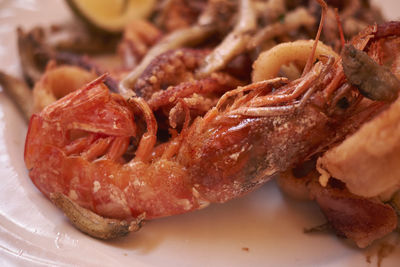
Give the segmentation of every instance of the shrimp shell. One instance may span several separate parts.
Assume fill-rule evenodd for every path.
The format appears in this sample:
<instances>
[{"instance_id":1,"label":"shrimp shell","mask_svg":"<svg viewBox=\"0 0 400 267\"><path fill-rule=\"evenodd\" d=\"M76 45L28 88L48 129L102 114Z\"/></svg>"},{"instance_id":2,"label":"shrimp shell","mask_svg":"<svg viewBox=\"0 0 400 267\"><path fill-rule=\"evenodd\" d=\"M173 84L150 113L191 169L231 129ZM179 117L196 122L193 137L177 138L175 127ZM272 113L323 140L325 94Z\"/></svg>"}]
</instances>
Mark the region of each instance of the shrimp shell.
<instances>
[{"instance_id":1,"label":"shrimp shell","mask_svg":"<svg viewBox=\"0 0 400 267\"><path fill-rule=\"evenodd\" d=\"M298 79L290 82L282 78L273 79L251 84L228 92L220 99L219 103L202 117L196 117L191 126L186 118L182 131L167 142L157 145L157 121L147 102L141 98L136 97L125 100L122 96L110 93L103 83L104 76L48 106L40 113L32 116L25 146L25 162L32 180L39 189L48 197L53 193L62 193L83 207L108 218L132 220L144 214L144 219L151 219L189 212L204 207L213 202L221 203L251 192L279 173L287 170L326 150L335 143L342 140L382 110L383 104L364 99L357 89L351 86L343 92L341 88L346 87L347 82L340 67L341 61L329 56L314 65ZM372 27L352 42L359 49L368 49L376 34ZM135 140L139 140L134 159L126 159L125 153ZM147 132L137 131L136 120L137 116L147 123ZM338 105L334 97L346 98L346 105Z\"/></svg>"}]
</instances>

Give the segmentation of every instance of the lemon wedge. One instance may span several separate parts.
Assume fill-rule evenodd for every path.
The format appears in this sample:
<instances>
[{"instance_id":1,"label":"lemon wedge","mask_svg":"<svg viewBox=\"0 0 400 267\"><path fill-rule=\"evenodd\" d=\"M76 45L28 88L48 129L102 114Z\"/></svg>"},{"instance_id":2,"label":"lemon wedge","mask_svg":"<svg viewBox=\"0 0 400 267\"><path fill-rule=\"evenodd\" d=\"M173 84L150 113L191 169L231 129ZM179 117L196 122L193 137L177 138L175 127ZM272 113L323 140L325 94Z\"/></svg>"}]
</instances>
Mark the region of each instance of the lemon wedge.
<instances>
[{"instance_id":1,"label":"lemon wedge","mask_svg":"<svg viewBox=\"0 0 400 267\"><path fill-rule=\"evenodd\" d=\"M111 33L117 33L122 31L125 25L127 25L132 20L145 18L150 15L156 4L156 0L65 0L75 14L82 18L87 23L92 27L99 30Z\"/></svg>"}]
</instances>

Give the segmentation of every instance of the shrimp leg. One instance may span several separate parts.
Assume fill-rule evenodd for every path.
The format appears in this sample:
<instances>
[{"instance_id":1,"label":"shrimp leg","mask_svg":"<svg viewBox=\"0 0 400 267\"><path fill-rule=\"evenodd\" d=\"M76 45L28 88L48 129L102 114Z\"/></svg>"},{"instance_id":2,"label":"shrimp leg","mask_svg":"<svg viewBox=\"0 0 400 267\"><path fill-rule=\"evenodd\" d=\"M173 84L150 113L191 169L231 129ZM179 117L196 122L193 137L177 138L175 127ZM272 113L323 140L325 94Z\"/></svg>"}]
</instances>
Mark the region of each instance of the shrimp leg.
<instances>
[{"instance_id":1,"label":"shrimp leg","mask_svg":"<svg viewBox=\"0 0 400 267\"><path fill-rule=\"evenodd\" d=\"M282 115L292 113L296 110L304 106L310 97L318 88L318 78L326 76L320 74L327 74L334 61L333 57L329 57L328 61L323 67L321 63L317 63L314 67L295 87L294 91L284 94L267 95L255 98L250 101L250 106L241 107L230 111L230 114L249 116L271 116ZM273 105L291 101L292 102L282 106L270 106ZM296 101L296 98L303 95L300 101Z\"/></svg>"}]
</instances>

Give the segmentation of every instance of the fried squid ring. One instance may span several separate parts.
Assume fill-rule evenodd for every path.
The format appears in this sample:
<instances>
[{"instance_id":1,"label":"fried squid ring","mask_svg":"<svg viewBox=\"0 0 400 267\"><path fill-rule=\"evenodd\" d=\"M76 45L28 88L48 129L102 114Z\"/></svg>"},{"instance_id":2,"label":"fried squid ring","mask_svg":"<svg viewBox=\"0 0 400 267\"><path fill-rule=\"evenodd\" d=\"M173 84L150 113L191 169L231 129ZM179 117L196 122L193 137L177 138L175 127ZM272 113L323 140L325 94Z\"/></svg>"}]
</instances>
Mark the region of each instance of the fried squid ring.
<instances>
[{"instance_id":1,"label":"fried squid ring","mask_svg":"<svg viewBox=\"0 0 400 267\"><path fill-rule=\"evenodd\" d=\"M313 48L314 40L299 40L299 41L283 43L276 46L271 49L261 53L257 59L253 64L252 82L256 82L273 78L277 76L281 66L289 63L294 61L303 63L305 64L311 53ZM324 56L332 56L338 59L339 55L335 52L330 47L319 41L316 49L314 59L320 59Z\"/></svg>"}]
</instances>

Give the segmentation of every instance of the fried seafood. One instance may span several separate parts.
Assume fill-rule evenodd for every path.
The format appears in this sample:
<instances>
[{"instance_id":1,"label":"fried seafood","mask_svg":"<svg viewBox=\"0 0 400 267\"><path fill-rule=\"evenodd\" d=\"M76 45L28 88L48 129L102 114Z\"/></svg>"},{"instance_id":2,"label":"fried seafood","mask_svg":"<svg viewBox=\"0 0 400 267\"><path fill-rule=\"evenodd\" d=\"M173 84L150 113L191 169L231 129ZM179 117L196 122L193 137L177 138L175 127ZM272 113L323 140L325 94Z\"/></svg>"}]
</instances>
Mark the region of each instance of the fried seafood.
<instances>
[{"instance_id":1,"label":"fried seafood","mask_svg":"<svg viewBox=\"0 0 400 267\"><path fill-rule=\"evenodd\" d=\"M185 117L184 113L177 114L178 109L174 109L174 115L168 115L175 104L176 105L178 100L182 99L190 109L193 116L203 115L211 108L215 105L221 95L225 92L235 88L243 83L230 75L226 73L213 73L207 77L197 79L194 72L201 64L204 58L209 52L209 50L193 49L185 49L171 50L155 58L149 65L138 79L135 85L134 90L135 94L147 101L153 111L163 109L164 114L170 117ZM204 101L203 105L193 104L193 100L188 100L184 98L193 97L193 93L202 97ZM177 120L172 119L173 124L175 129Z\"/></svg>"},{"instance_id":2,"label":"fried seafood","mask_svg":"<svg viewBox=\"0 0 400 267\"><path fill-rule=\"evenodd\" d=\"M253 82L261 81L266 79L270 79L277 76L282 66L294 61L298 64L306 65L305 64L313 50L314 40L300 40L294 42L282 43L260 54L256 61L253 64L254 71L252 73L252 78ZM330 56L338 58L338 55L332 50L333 49L319 41L314 54L314 59L320 59L323 57Z\"/></svg>"},{"instance_id":3,"label":"fried seafood","mask_svg":"<svg viewBox=\"0 0 400 267\"><path fill-rule=\"evenodd\" d=\"M350 193L346 188L344 184L339 181L333 179L326 187L323 187L315 180L308 185L311 196L318 204L330 224L339 236L343 236L355 242L358 247L364 248L371 244L374 240L381 238L395 230L398 223L397 215L394 209L388 204L382 203L379 199L373 198L364 198Z\"/></svg>"},{"instance_id":4,"label":"fried seafood","mask_svg":"<svg viewBox=\"0 0 400 267\"><path fill-rule=\"evenodd\" d=\"M242 84L240 81L225 73L214 73L209 77L205 78L195 81L197 80L182 82L175 86L170 86L166 89L158 92L155 92L147 102L152 109L152 110L156 110L161 107L170 105L175 103L180 99L192 96L193 94L202 95L205 101L207 99L212 99L222 94L227 91L237 87ZM217 93L215 97L209 95L213 93Z\"/></svg>"},{"instance_id":5,"label":"fried seafood","mask_svg":"<svg viewBox=\"0 0 400 267\"><path fill-rule=\"evenodd\" d=\"M251 39L247 45L247 48L251 50L260 45L267 40L270 40L277 36L281 35L283 31L284 32L289 32L294 31L302 27L312 28L316 24L316 20L308 11L308 10L303 7L298 7L298 8L285 15L281 22L279 21L272 24L269 24L262 29L257 32Z\"/></svg>"},{"instance_id":6,"label":"fried seafood","mask_svg":"<svg viewBox=\"0 0 400 267\"><path fill-rule=\"evenodd\" d=\"M218 99L207 97L194 93L191 97L178 98L176 105L172 108L171 108L169 112L168 117L169 126L173 129L175 129L180 126L183 126L188 117L193 118L204 115L208 111L215 106ZM187 116L188 112L190 112L190 116ZM203 80L206 82L208 80ZM198 83L195 84L198 85Z\"/></svg>"},{"instance_id":7,"label":"fried seafood","mask_svg":"<svg viewBox=\"0 0 400 267\"><path fill-rule=\"evenodd\" d=\"M204 62L200 69L197 71L197 75L203 77L208 75L213 72L218 71L225 67L234 57L245 51L247 43L250 39L252 33L256 30L257 24L255 11L251 0L239 0L239 17L233 30L225 38L204 60Z\"/></svg>"},{"instance_id":8,"label":"fried seafood","mask_svg":"<svg viewBox=\"0 0 400 267\"><path fill-rule=\"evenodd\" d=\"M135 94L131 91L138 78L153 60L158 56L169 50L192 46L203 42L220 28L225 28L227 22L224 20L225 16L219 16L226 5L229 5L229 2L224 0L213 0L208 3L206 7L193 25L173 31L163 37L157 44L152 47L141 61L139 65L130 72L119 84L119 93L128 98Z\"/></svg>"},{"instance_id":9,"label":"fried seafood","mask_svg":"<svg viewBox=\"0 0 400 267\"><path fill-rule=\"evenodd\" d=\"M325 153L319 160L319 168L323 176L325 182L330 175L344 182L349 190L354 194L365 197L374 197L393 189L398 189L400 185L400 173L398 167L400 163L400 137L399 133L400 125L400 101L398 99L386 110L371 121L367 123L355 134L346 139L343 143Z\"/></svg>"},{"instance_id":10,"label":"fried seafood","mask_svg":"<svg viewBox=\"0 0 400 267\"><path fill-rule=\"evenodd\" d=\"M319 174L315 168L315 160L304 163L297 168L280 174L278 180L281 190L290 196L300 200L314 200L318 205L325 216L328 222L326 226L335 231L337 235L347 238L355 242L357 246L363 248L369 245L375 240L381 238L390 233L397 227L398 219L395 210L391 205L383 203L379 198L367 198L358 196L349 192L345 184L336 179L332 178L326 186L322 187L318 181Z\"/></svg>"},{"instance_id":11,"label":"fried seafood","mask_svg":"<svg viewBox=\"0 0 400 267\"><path fill-rule=\"evenodd\" d=\"M293 198L297 200L311 200L309 185L310 183L318 178L318 172L315 171L315 161L311 160L305 162L299 166L295 168L288 170L279 174L277 178L277 182L281 191Z\"/></svg>"},{"instance_id":12,"label":"fried seafood","mask_svg":"<svg viewBox=\"0 0 400 267\"><path fill-rule=\"evenodd\" d=\"M392 208L374 199L355 196L342 186L332 186L332 178L325 188L318 184L315 169L307 177L293 178L291 169L319 155L358 130L365 123L390 105L378 100L392 100L396 92L396 80L383 84L376 95L376 87L369 74L360 78L368 86L360 85L359 69L365 64L380 77L399 74L399 56L389 60L383 50L398 49L399 23L392 23L368 28L352 40L352 46L346 45L342 54L338 53L337 25L339 20L331 8L324 23L328 8L322 0L317 1L322 7L320 27L316 25L321 11L311 2L301 1L304 7L292 4L300 1L218 0L203 1L165 0L148 20L137 20L126 26L118 47L115 65L86 55L83 44L80 51L71 49L71 44L52 43L42 31L19 32L19 45L25 73L30 82L36 82L33 94L36 114L31 117L25 148L25 160L32 182L64 212L78 229L92 236L103 239L118 237L139 229L142 221L197 210L211 203L225 202L251 192L281 172L280 185L298 198L315 199L336 231L363 246L393 230L397 220ZM342 20L346 24L357 11L360 1L334 1ZM326 28L325 43L337 45L333 49L319 41L323 24ZM372 220L370 210L381 214L381 220ZM111 73L85 85L104 72ZM362 218L353 229L349 222ZM112 51L117 51L116 43L111 43ZM307 41L316 33L316 40ZM390 68L380 66L384 61ZM357 14L356 18L360 22L362 15ZM286 77L276 77L284 73Z\"/></svg>"},{"instance_id":13,"label":"fried seafood","mask_svg":"<svg viewBox=\"0 0 400 267\"><path fill-rule=\"evenodd\" d=\"M167 142L157 145L157 122L149 105L141 98L132 98L125 100L119 95L109 93L102 78L48 106L40 113L32 116L25 146L25 160L30 176L37 187L49 197L54 193L64 194L81 206L109 218L132 220L141 215L145 219L152 219L195 210L214 202L224 202L243 195L257 188L276 174L291 168L325 149L334 142L341 140L382 109L373 100L365 104L360 93L354 87L350 87L345 95L340 89L347 83L345 79L336 80L341 61L329 56L314 65L300 78L291 82L284 78L261 81L227 92L219 101L215 107L189 125L188 112L182 131ZM355 46L366 50L376 42L384 41L388 36L371 29L352 41ZM147 128L145 134L140 133L133 117L133 108L141 110L141 114L135 114L146 122ZM135 144L134 140L139 140L134 159L125 158L128 147ZM348 105L340 105L324 99L335 99L338 95L345 97Z\"/></svg>"},{"instance_id":14,"label":"fried seafood","mask_svg":"<svg viewBox=\"0 0 400 267\"><path fill-rule=\"evenodd\" d=\"M57 46L58 43L50 45L51 41L48 38L49 33L41 28L35 28L25 33L22 29L18 29L18 48L20 56L20 61L23 73L28 84L34 85L38 81L39 81L46 70L46 68L50 61L54 61L58 65L69 65L82 68L88 71L92 71L99 75L106 71L112 70L109 66L105 67L102 65L96 64L95 61L87 56L74 53L74 49L69 46L62 49ZM108 51L115 46L115 42L112 38L106 45L94 45L94 50L86 49L87 53L98 53ZM115 78L108 76L106 82L107 85L111 90L116 91L117 87L117 82ZM96 41L96 43L104 43L101 39ZM89 38L89 39L84 42L95 42ZM79 46L79 42L75 45Z\"/></svg>"},{"instance_id":15,"label":"fried seafood","mask_svg":"<svg viewBox=\"0 0 400 267\"><path fill-rule=\"evenodd\" d=\"M128 97L132 96L132 89L138 78L142 73L155 58L165 52L185 46L198 43L205 39L215 31L215 27L208 25L203 26L195 25L194 26L175 31L167 35L154 46L150 49L139 65L122 80L119 85L119 93Z\"/></svg>"},{"instance_id":16,"label":"fried seafood","mask_svg":"<svg viewBox=\"0 0 400 267\"><path fill-rule=\"evenodd\" d=\"M135 20L130 23L126 26L123 34L123 38L118 48L119 53L124 62L123 64L125 69L132 69L138 65L141 60L146 54L152 45L153 46L162 36L162 32L157 28L149 22L145 20Z\"/></svg>"},{"instance_id":17,"label":"fried seafood","mask_svg":"<svg viewBox=\"0 0 400 267\"><path fill-rule=\"evenodd\" d=\"M399 174L397 170L400 163L398 153L400 141L397 134L399 121L399 99L392 104L380 104L385 110L377 115L339 145L327 151L318 161L317 168L321 172L320 182L322 186L318 183L315 171L297 178L289 171L284 172L279 179L279 183L284 191L295 197L305 199L314 198L330 224L337 233L351 239L360 247L365 247L375 240L393 231L397 226L398 219L395 210L389 205L381 202L390 200L392 194L399 189ZM395 49L386 50L383 42L388 44L397 43L399 27L399 22L392 22L367 29L356 38L359 49L349 44L344 47L341 60L343 69L338 69L346 78L348 85L341 87L348 91L352 86L356 86L364 96L374 100L390 102L397 98L400 87L394 71L398 52L398 46L388 46ZM364 49L367 53L360 51L360 43ZM367 35L374 31L374 36ZM380 66L385 63L390 66ZM370 101L365 100L365 105Z\"/></svg>"},{"instance_id":18,"label":"fried seafood","mask_svg":"<svg viewBox=\"0 0 400 267\"><path fill-rule=\"evenodd\" d=\"M288 2L289 1L281 0L271 0L267 1L261 0L253 0L253 4L257 13L257 15L263 23L263 24L267 24L273 22L277 20L283 15L284 15L288 8L286 2ZM299 6L300 4L296 5Z\"/></svg>"},{"instance_id":19,"label":"fried seafood","mask_svg":"<svg viewBox=\"0 0 400 267\"><path fill-rule=\"evenodd\" d=\"M136 95L145 99L145 100L149 100L153 94L162 90L166 90L170 86L178 85L183 82L194 80L194 70L198 68L203 61L204 57L210 52L209 50L191 49L186 48L182 49L170 50L156 57L148 66L138 78L135 84L134 91Z\"/></svg>"},{"instance_id":20,"label":"fried seafood","mask_svg":"<svg viewBox=\"0 0 400 267\"><path fill-rule=\"evenodd\" d=\"M96 76L93 72L89 72L81 68L72 66L55 66L55 62L50 62L45 72L37 82L33 89L33 112L36 113L41 111L45 107L73 91L77 90L96 78Z\"/></svg>"},{"instance_id":21,"label":"fried seafood","mask_svg":"<svg viewBox=\"0 0 400 267\"><path fill-rule=\"evenodd\" d=\"M202 12L205 8L207 1L203 0L164 0L160 5L159 10L159 14L157 14L156 20L157 24L167 32L171 32L179 29L188 27L195 23L198 17Z\"/></svg>"},{"instance_id":22,"label":"fried seafood","mask_svg":"<svg viewBox=\"0 0 400 267\"><path fill-rule=\"evenodd\" d=\"M346 77L353 85L358 86L363 94L373 99L390 102L395 101L391 106L365 125L355 134L347 139L341 144L325 153L318 161L318 166L321 173L321 182L325 184L331 175L345 183L350 192L365 197L372 197L397 190L399 186L399 175L397 166L400 164L398 152L400 141L398 133L399 123L400 102L398 96L400 89L400 82L396 76L397 72L396 62L398 57L398 50L394 49L386 50L384 46L371 46L370 54L375 58L376 62L354 47L348 46L344 49L343 66ZM377 27L378 37L399 32L398 22L391 22ZM398 37L388 41L394 43L398 48ZM391 64L390 68L386 66L380 66L377 62ZM386 54L390 53L390 57Z\"/></svg>"},{"instance_id":23,"label":"fried seafood","mask_svg":"<svg viewBox=\"0 0 400 267\"><path fill-rule=\"evenodd\" d=\"M25 120L28 122L33 112L33 103L32 98L33 100L32 92L29 87L25 82L18 79L2 72L0 72L0 85L14 102L23 115Z\"/></svg>"}]
</instances>

